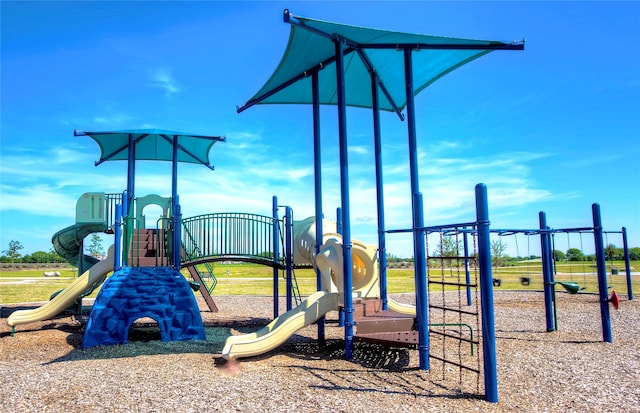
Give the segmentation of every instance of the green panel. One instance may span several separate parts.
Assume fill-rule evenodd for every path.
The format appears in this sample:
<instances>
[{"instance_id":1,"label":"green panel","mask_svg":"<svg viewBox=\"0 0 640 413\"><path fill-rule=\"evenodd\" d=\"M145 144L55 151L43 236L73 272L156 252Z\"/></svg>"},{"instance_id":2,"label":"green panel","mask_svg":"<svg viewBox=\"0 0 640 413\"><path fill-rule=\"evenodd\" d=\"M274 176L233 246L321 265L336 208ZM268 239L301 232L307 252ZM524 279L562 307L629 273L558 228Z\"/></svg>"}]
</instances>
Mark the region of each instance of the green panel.
<instances>
[{"instance_id":1,"label":"green panel","mask_svg":"<svg viewBox=\"0 0 640 413\"><path fill-rule=\"evenodd\" d=\"M76 223L106 223L106 197L105 193L84 193L78 200L76 204Z\"/></svg>"}]
</instances>

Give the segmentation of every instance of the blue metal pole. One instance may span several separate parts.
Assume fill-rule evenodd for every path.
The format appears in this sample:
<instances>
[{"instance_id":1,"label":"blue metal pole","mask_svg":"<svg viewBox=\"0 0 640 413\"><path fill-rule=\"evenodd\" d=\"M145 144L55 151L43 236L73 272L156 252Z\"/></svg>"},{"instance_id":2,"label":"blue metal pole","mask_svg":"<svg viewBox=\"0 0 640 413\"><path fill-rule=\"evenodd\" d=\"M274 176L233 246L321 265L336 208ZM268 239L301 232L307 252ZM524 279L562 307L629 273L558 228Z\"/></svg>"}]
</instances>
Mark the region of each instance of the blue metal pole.
<instances>
[{"instance_id":1,"label":"blue metal pole","mask_svg":"<svg viewBox=\"0 0 640 413\"><path fill-rule=\"evenodd\" d=\"M337 206L336 211L336 232L342 236L343 232L342 215L342 208ZM340 311L338 315L339 319L339 325L340 327L344 327L345 316L343 311Z\"/></svg>"},{"instance_id":2,"label":"blue metal pole","mask_svg":"<svg viewBox=\"0 0 640 413\"><path fill-rule=\"evenodd\" d=\"M135 160L136 154L135 145L136 145L132 134L128 134L128 138L129 142L128 147L128 160L127 187L127 191L126 212L131 211L133 201L135 197Z\"/></svg>"},{"instance_id":3,"label":"blue metal pole","mask_svg":"<svg viewBox=\"0 0 640 413\"><path fill-rule=\"evenodd\" d=\"M480 284L482 325L485 398L487 402L498 403L497 359L496 352L496 343L492 275L490 229L488 208L487 187L483 184L477 184L476 189L476 208L478 231L478 260L480 275Z\"/></svg>"},{"instance_id":4,"label":"blue metal pole","mask_svg":"<svg viewBox=\"0 0 640 413\"><path fill-rule=\"evenodd\" d=\"M424 251L425 239L425 233L421 230L415 228L419 227L416 223L414 227L414 267L416 298L416 316L418 327L418 345L420 369L429 370L430 366L429 354L430 342L429 334L428 291L426 271L426 258L424 253L420 254L420 248ZM423 208L423 199L421 193L415 193L413 197L413 203L420 212Z\"/></svg>"},{"instance_id":5,"label":"blue metal pole","mask_svg":"<svg viewBox=\"0 0 640 413\"><path fill-rule=\"evenodd\" d=\"M272 238L274 257L274 263L278 263L279 259L279 230L278 207L278 201L277 196L273 196L272 201L273 229ZM274 311L274 319L278 317L279 313L279 270L277 264L273 268L273 289Z\"/></svg>"},{"instance_id":6,"label":"blue metal pole","mask_svg":"<svg viewBox=\"0 0 640 413\"><path fill-rule=\"evenodd\" d=\"M122 215L123 217L127 217L128 215L128 193L126 189L122 194L121 196L122 208Z\"/></svg>"},{"instance_id":7,"label":"blue metal pole","mask_svg":"<svg viewBox=\"0 0 640 413\"><path fill-rule=\"evenodd\" d=\"M622 227L623 248L624 254L625 268L627 288L628 300L633 300L633 295L632 282L630 261L628 245L627 234L626 227Z\"/></svg>"},{"instance_id":8,"label":"blue metal pole","mask_svg":"<svg viewBox=\"0 0 640 413\"><path fill-rule=\"evenodd\" d=\"M319 86L319 76L317 71L312 72L312 93L313 103L312 107L313 117L313 133L314 155L314 178L315 200L315 214L316 218L315 227L316 238L315 243L315 254L318 255L323 242L323 227L322 222L323 218L322 199L321 144L320 109ZM325 345L325 317L323 316L317 320L318 336L319 345ZM321 272L316 268L316 287L317 291L323 290Z\"/></svg>"},{"instance_id":9,"label":"blue metal pole","mask_svg":"<svg viewBox=\"0 0 640 413\"><path fill-rule=\"evenodd\" d=\"M429 370L428 299L426 284L426 258L424 234L420 228L424 227L422 196L419 189L418 155L417 146L413 84L412 55L411 49L405 48L404 55L405 89L407 102L406 107L408 134L412 205L414 257L414 272L416 291L416 307L419 337L419 342L418 346L420 362L420 369Z\"/></svg>"},{"instance_id":10,"label":"blue metal pole","mask_svg":"<svg viewBox=\"0 0 640 413\"><path fill-rule=\"evenodd\" d=\"M467 285L466 289L467 301L467 305L470 306L472 305L472 298L471 285L470 287L471 281L469 265L469 257L468 236L468 232L464 230L463 235L463 246L464 254L465 276L465 280Z\"/></svg>"},{"instance_id":11,"label":"blue metal pole","mask_svg":"<svg viewBox=\"0 0 640 413\"><path fill-rule=\"evenodd\" d=\"M285 208L286 221L285 232L285 240L286 250L285 254L286 266L286 306L287 312L293 308L292 303L293 282L292 281L292 237L293 217L293 213L291 207L287 206Z\"/></svg>"},{"instance_id":12,"label":"blue metal pole","mask_svg":"<svg viewBox=\"0 0 640 413\"><path fill-rule=\"evenodd\" d=\"M553 306L553 311L554 329L558 331L557 305L556 292L555 270L555 266L553 250L553 232L547 232L546 242L547 246L546 249L547 253L546 254L548 258L546 264L548 267L548 272L550 279L550 284L552 292ZM552 230L548 225L546 230Z\"/></svg>"},{"instance_id":13,"label":"blue metal pole","mask_svg":"<svg viewBox=\"0 0 640 413\"><path fill-rule=\"evenodd\" d=\"M119 202L115 207L115 212L114 245L114 273L120 270L122 266L122 206Z\"/></svg>"},{"instance_id":14,"label":"blue metal pole","mask_svg":"<svg viewBox=\"0 0 640 413\"><path fill-rule=\"evenodd\" d=\"M173 262L175 270L180 270L181 266L180 258L181 234L181 215L178 198L177 182L178 168L178 136L173 134L172 145L172 204L173 232L174 245L173 254Z\"/></svg>"},{"instance_id":15,"label":"blue metal pole","mask_svg":"<svg viewBox=\"0 0 640 413\"><path fill-rule=\"evenodd\" d=\"M540 233L543 277L544 299L545 305L546 329L547 332L555 331L557 329L556 322L554 315L555 297L554 278L550 260L553 260L553 255L549 250L549 233L546 231L541 231ZM539 222L541 230L547 230L546 216L545 212L541 211L539 213Z\"/></svg>"},{"instance_id":16,"label":"blue metal pole","mask_svg":"<svg viewBox=\"0 0 640 413\"><path fill-rule=\"evenodd\" d=\"M609 307L608 290L606 274L606 265L604 249L603 234L603 230L601 220L600 205L594 202L592 209L594 236L598 282L600 304L603 341L611 343L612 338Z\"/></svg>"},{"instance_id":17,"label":"blue metal pole","mask_svg":"<svg viewBox=\"0 0 640 413\"><path fill-rule=\"evenodd\" d=\"M128 209L129 203L129 199L127 190L123 191L121 200L122 202L122 215L123 220L122 225L123 234L122 236L125 243L129 243L129 235L131 232L130 221L127 220L129 213ZM126 248L122 248L121 257L123 266L127 266L129 264L129 260L127 256L129 252L129 248L124 247ZM122 242L121 243L121 247L123 247Z\"/></svg>"},{"instance_id":18,"label":"blue metal pole","mask_svg":"<svg viewBox=\"0 0 640 413\"><path fill-rule=\"evenodd\" d=\"M177 203L175 209L174 215L173 242L173 261L174 265L173 268L178 271L180 270L181 266L181 222L182 216L181 211L181 207L179 203Z\"/></svg>"},{"instance_id":19,"label":"blue metal pole","mask_svg":"<svg viewBox=\"0 0 640 413\"><path fill-rule=\"evenodd\" d=\"M352 282L352 257L351 252L352 246L350 224L350 207L348 161L348 151L345 92L344 55L344 42L338 38L334 41L336 57L336 77L338 121L340 161L341 204L342 212L343 231L342 235L343 241L343 279L345 324L345 359L352 360L354 326L353 315Z\"/></svg>"},{"instance_id":20,"label":"blue metal pole","mask_svg":"<svg viewBox=\"0 0 640 413\"><path fill-rule=\"evenodd\" d=\"M382 164L382 149L380 125L380 116L378 87L379 79L378 74L372 71L371 76L372 100L373 127L375 160L376 182L377 208L378 238L379 271L380 291L380 297L382 301L382 310L388 310L388 300L386 244L384 208L383 177Z\"/></svg>"}]
</instances>

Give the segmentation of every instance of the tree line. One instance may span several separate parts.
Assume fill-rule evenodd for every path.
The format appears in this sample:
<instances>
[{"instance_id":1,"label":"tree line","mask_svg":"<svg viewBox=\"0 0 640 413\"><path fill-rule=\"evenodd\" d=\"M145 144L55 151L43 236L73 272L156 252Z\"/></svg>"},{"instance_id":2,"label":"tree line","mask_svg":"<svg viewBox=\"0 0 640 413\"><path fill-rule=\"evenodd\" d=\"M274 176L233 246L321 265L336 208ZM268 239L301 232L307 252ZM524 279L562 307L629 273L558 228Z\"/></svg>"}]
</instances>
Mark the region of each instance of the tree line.
<instances>
[{"instance_id":1,"label":"tree line","mask_svg":"<svg viewBox=\"0 0 640 413\"><path fill-rule=\"evenodd\" d=\"M553 250L554 261L558 262L563 261L573 262L588 261L596 261L595 254L586 254L581 250L577 248L569 248L566 252L556 249ZM506 248L506 244L496 240L491 243L492 258L494 265L501 265L505 264L509 261L519 261L525 259L534 259L541 258L536 256L522 257L510 257L505 254ZM614 244L608 244L604 250L605 260L610 261L620 261L624 260L624 249L616 247ZM629 260L640 260L640 247L628 248Z\"/></svg>"},{"instance_id":2,"label":"tree line","mask_svg":"<svg viewBox=\"0 0 640 413\"><path fill-rule=\"evenodd\" d=\"M0 257L0 263L12 263L10 264L23 263L27 264L34 263L64 263L67 261L62 257L52 248L48 252L42 251L37 251L30 254L23 255L20 251L24 249L24 247L19 240L11 240L7 249L2 251L2 255ZM96 257L104 255L104 250L102 246L102 238L97 234L93 234L90 239L90 243L86 248L89 255Z\"/></svg>"},{"instance_id":3,"label":"tree line","mask_svg":"<svg viewBox=\"0 0 640 413\"><path fill-rule=\"evenodd\" d=\"M67 261L52 249L47 252L39 251L29 254L22 255L20 251L24 248L18 240L11 240L7 250L2 251L0 258L0 263L62 263ZM504 265L511 261L531 260L541 258L534 255L523 257L511 257L505 254L507 247L505 243L497 240L491 242L491 252L494 265ZM555 249L553 252L555 261L595 261L595 254L584 254L579 248L570 248L565 252ZM443 238L442 242L436 249L433 256L448 257L459 257L461 248L460 242L449 238ZM93 234L86 249L89 255L96 257L104 255L101 236ZM604 251L606 260L624 260L624 249L617 247L613 244L608 244ZM396 264L413 264L413 258L401 258L388 253L386 262ZM640 247L629 248L629 260L640 260Z\"/></svg>"}]
</instances>

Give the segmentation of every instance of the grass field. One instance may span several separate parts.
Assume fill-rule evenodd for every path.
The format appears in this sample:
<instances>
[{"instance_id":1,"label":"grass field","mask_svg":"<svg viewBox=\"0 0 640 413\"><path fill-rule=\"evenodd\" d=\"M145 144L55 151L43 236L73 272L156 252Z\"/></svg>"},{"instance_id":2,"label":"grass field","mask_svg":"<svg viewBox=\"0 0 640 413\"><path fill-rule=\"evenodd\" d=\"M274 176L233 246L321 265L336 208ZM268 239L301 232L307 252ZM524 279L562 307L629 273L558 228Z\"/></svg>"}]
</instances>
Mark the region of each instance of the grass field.
<instances>
[{"instance_id":1,"label":"grass field","mask_svg":"<svg viewBox=\"0 0 640 413\"><path fill-rule=\"evenodd\" d=\"M0 271L0 304L47 301L52 294L68 286L76 277L75 270L69 269L55 269L60 272L60 277L43 277L43 270ZM238 263L218 263L214 268L218 283L213 296L238 295L273 295L273 270L269 267L254 264ZM500 286L495 286L495 290L543 290L541 263L533 261L526 261L513 266L493 268L493 279L500 279ZM595 264L587 262L583 263L563 263L556 264L556 281L568 281L577 282L583 292L598 292ZM410 268L388 269L388 293L405 293L414 291L414 271ZM607 268L609 286L623 295L627 292L624 264L620 262L611 262ZM311 269L295 270L295 277L301 296L311 295L316 289L315 273ZM441 277L446 281L460 277L464 280L464 271L460 268L430 268L430 276ZM279 272L279 293L284 295L286 286L283 272ZM634 275L633 280L633 290L640 295L640 275ZM631 262L632 271L640 270L640 261ZM523 285L521 277L530 279L528 285ZM612 268L618 268L618 275L612 275ZM89 295L94 298L98 290ZM431 288L441 288L436 285ZM188 273L183 271L187 278Z\"/></svg>"}]
</instances>

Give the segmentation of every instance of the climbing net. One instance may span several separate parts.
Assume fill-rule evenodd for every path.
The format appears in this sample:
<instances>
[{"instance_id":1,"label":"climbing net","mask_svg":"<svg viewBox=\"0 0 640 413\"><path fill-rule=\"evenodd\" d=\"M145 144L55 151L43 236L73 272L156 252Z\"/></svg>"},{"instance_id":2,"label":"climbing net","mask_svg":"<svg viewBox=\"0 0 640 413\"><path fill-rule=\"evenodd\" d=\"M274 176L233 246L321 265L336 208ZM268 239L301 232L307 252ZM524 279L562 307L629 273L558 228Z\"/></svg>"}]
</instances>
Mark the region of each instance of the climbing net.
<instances>
[{"instance_id":1,"label":"climbing net","mask_svg":"<svg viewBox=\"0 0 640 413\"><path fill-rule=\"evenodd\" d=\"M482 391L480 377L482 376L481 315L479 293L479 280L477 238L472 228L466 227L451 226L444 228L432 229L426 235L427 272L429 291L429 331L431 370L443 381L451 382L452 376L456 378L461 392L479 393Z\"/></svg>"}]
</instances>

